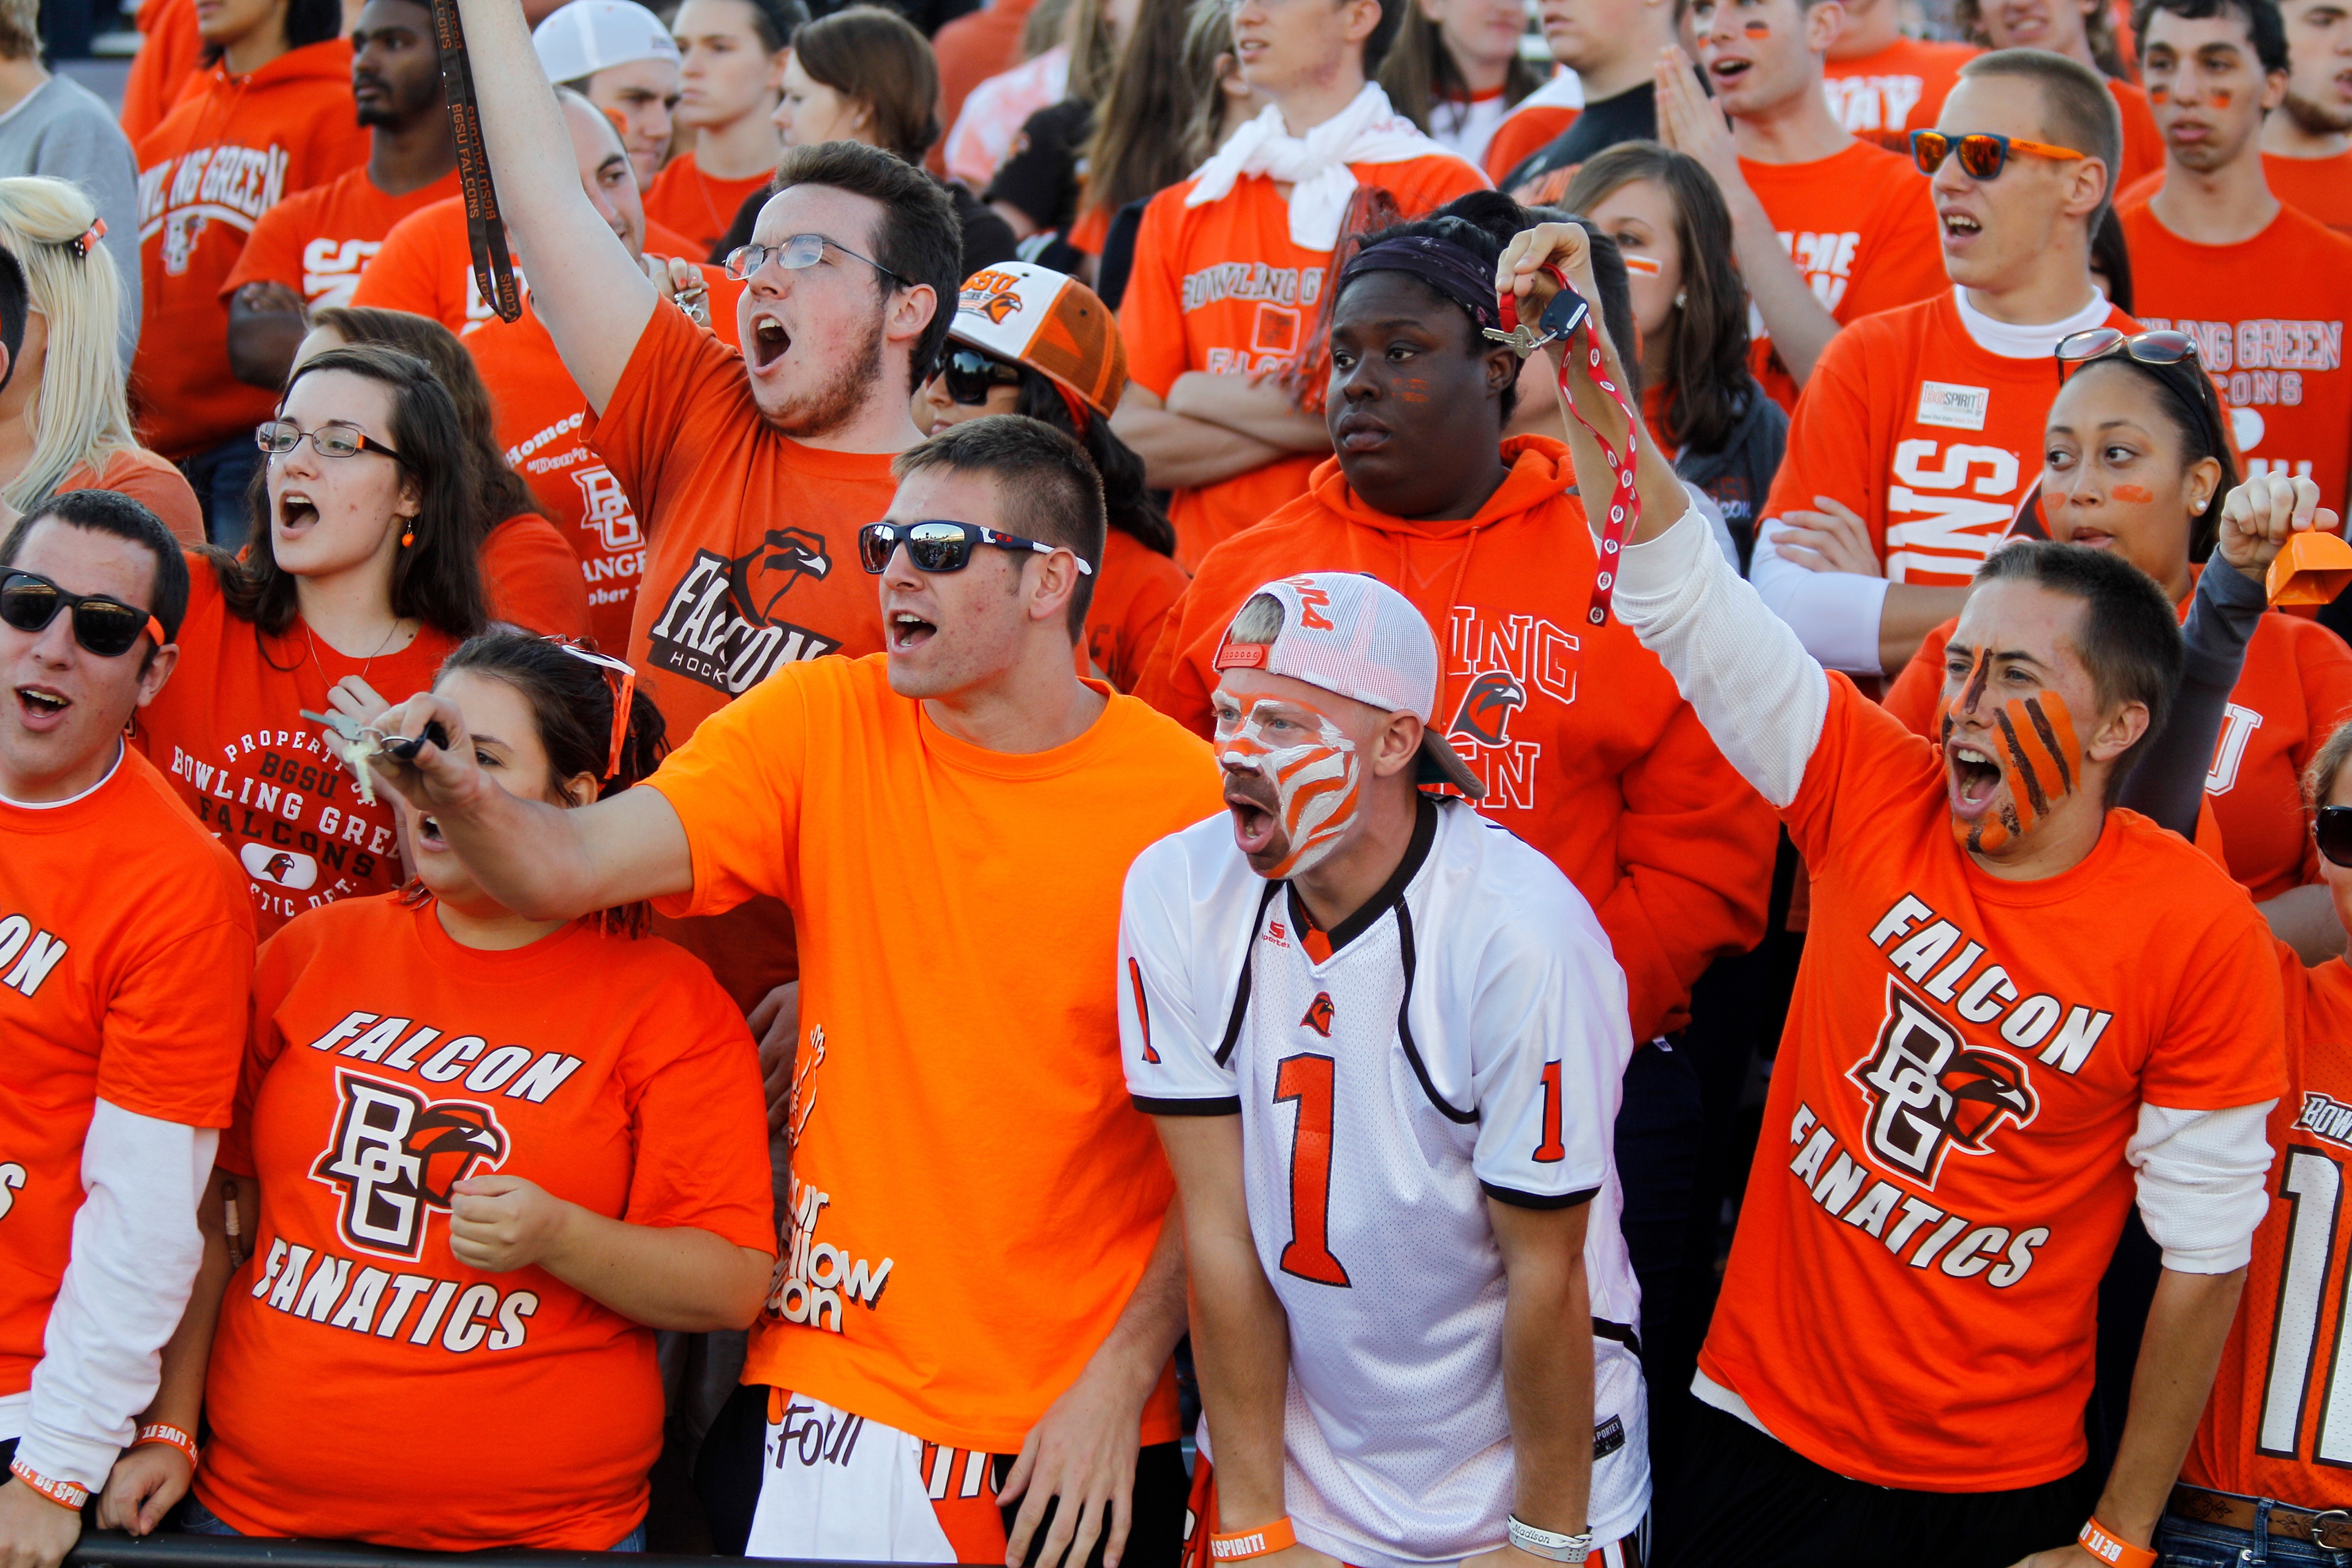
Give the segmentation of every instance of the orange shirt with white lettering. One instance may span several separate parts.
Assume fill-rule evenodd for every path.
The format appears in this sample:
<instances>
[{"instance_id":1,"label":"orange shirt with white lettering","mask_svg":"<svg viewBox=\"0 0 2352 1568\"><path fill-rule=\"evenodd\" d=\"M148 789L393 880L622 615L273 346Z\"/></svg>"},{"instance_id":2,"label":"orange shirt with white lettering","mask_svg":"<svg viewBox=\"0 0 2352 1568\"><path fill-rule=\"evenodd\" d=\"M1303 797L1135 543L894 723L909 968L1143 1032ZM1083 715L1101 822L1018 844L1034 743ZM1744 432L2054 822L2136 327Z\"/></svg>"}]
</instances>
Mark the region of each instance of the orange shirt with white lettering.
<instances>
[{"instance_id":1,"label":"orange shirt with white lettering","mask_svg":"<svg viewBox=\"0 0 2352 1568\"><path fill-rule=\"evenodd\" d=\"M587 405L541 321L527 304L522 317L514 323L487 321L463 339L492 398L497 439L509 466L521 475L573 552L587 599L590 631L600 647L616 654L628 647L630 627L645 558L645 539L633 500L586 439Z\"/></svg>"},{"instance_id":2,"label":"orange shirt with white lettering","mask_svg":"<svg viewBox=\"0 0 2352 1568\"><path fill-rule=\"evenodd\" d=\"M82 1148L98 1100L156 1120L199 1127L226 1127L237 1075L255 942L251 909L235 864L186 815L168 784L139 752L127 748L105 780L71 801L30 806L0 798L0 1397L24 1394L44 1352L44 1331L70 1253L73 1220L83 1202Z\"/></svg>"},{"instance_id":3,"label":"orange shirt with white lettering","mask_svg":"<svg viewBox=\"0 0 2352 1568\"><path fill-rule=\"evenodd\" d=\"M604 1551L642 1520L664 1417L654 1333L537 1266L494 1273L457 1261L447 1241L452 1184L493 1173L524 1179L596 1215L646 1226L698 1228L747 1249L774 1251L773 1200L756 1053L740 1017L698 964L666 942L602 934L583 919L512 952L478 952L448 937L429 898L413 908L390 896L345 901L299 920L263 947L254 977L251 1040L221 1166L259 1180L260 1211L248 1233L251 1258L231 1278L212 1352L205 1407L211 1431L196 1490L205 1505L243 1534L332 1536L439 1552L509 1545ZM363 1412L369 1451L396 1458L398 1481L322 1435L345 1428Z\"/></svg>"},{"instance_id":4,"label":"orange shirt with white lettering","mask_svg":"<svg viewBox=\"0 0 2352 1568\"><path fill-rule=\"evenodd\" d=\"M1220 773L1204 743L1136 700L1114 694L1082 735L1041 752L992 752L950 735L887 684L887 656L791 663L701 725L648 782L675 806L691 848L693 889L658 903L672 915L717 912L761 893L790 904L801 933L800 1052L792 1107L792 1185L779 1279L752 1333L743 1382L788 1388L932 1443L1013 1454L1050 1401L1074 1380L1134 1294L1173 1192L1155 1133L1126 1097L1117 1043L1115 945L1125 873L1144 847L1222 809ZM1165 1379L1142 1416L1141 1442L1178 1436L1172 1383Z\"/></svg>"},{"instance_id":5,"label":"orange shirt with white lettering","mask_svg":"<svg viewBox=\"0 0 2352 1568\"><path fill-rule=\"evenodd\" d=\"M1184 593L1191 577L1171 560L1116 528L1108 529L1097 583L1088 609L1087 637L1081 655L1087 664L1122 692L1134 692L1171 611Z\"/></svg>"},{"instance_id":6,"label":"orange shirt with white lettering","mask_svg":"<svg viewBox=\"0 0 2352 1568\"><path fill-rule=\"evenodd\" d=\"M2343 360L2345 321L2352 313L2352 240L2289 205L2253 238L2226 247L2197 244L2168 230L2147 204L2119 213L2132 262L2135 309L2145 327L2179 329L2198 341L2200 359L2230 405L2233 434L2250 477L2277 470L2315 480L2323 506L2343 511L2352 474L2352 371Z\"/></svg>"},{"instance_id":7,"label":"orange shirt with white lettering","mask_svg":"<svg viewBox=\"0 0 2352 1568\"><path fill-rule=\"evenodd\" d=\"M403 881L389 790L378 784L374 803L366 802L320 724L300 717L302 710L327 714L329 689L347 676L359 676L393 702L425 690L457 640L427 626L404 648L370 658L347 658L311 633L299 616L283 635L272 636L229 612L212 563L190 556L191 601L178 637L180 662L160 697L138 714L133 740L201 821L234 855L246 875L259 935L266 940L295 915L339 899L391 891Z\"/></svg>"},{"instance_id":8,"label":"orange shirt with white lettering","mask_svg":"<svg viewBox=\"0 0 2352 1568\"><path fill-rule=\"evenodd\" d=\"M1933 128L1947 96L1958 80L1961 67L1981 51L1972 45L1902 37L1871 55L1825 61L1825 86L1832 110L1847 132L1908 155L1907 132L1914 129Z\"/></svg>"},{"instance_id":9,"label":"orange shirt with white lettering","mask_svg":"<svg viewBox=\"0 0 2352 1568\"><path fill-rule=\"evenodd\" d=\"M474 270L462 195L425 205L393 226L349 301L355 305L403 310L436 319L461 337L498 317L482 295ZM710 329L730 345L737 343L736 302L744 285L727 278L721 268L699 266L709 292ZM701 253L671 231L649 223L644 239L645 255L678 256L699 261ZM528 283L515 259L518 287L528 298Z\"/></svg>"},{"instance_id":10,"label":"orange shirt with white lettering","mask_svg":"<svg viewBox=\"0 0 2352 1568\"><path fill-rule=\"evenodd\" d=\"M1742 172L1814 296L1842 327L1865 316L1949 292L1928 184L1908 158L1859 141L1829 158L1803 163L1778 164L1739 160ZM1765 333L1759 330L1751 347L1751 369L1767 390L1785 409L1794 409L1799 390Z\"/></svg>"},{"instance_id":11,"label":"orange shirt with white lettering","mask_svg":"<svg viewBox=\"0 0 2352 1568\"><path fill-rule=\"evenodd\" d=\"M2263 173L2272 193L2283 202L2338 232L2352 234L2352 150L2331 157L2315 159L2296 158L2266 153L2263 155Z\"/></svg>"},{"instance_id":12,"label":"orange shirt with white lettering","mask_svg":"<svg viewBox=\"0 0 2352 1568\"><path fill-rule=\"evenodd\" d=\"M2060 384L2049 358L2011 359L1991 353L1969 336L1949 289L1936 299L1864 319L1832 338L1792 415L1787 449L1764 511L1769 520L1792 510L1816 510L1816 496L1829 496L1858 512L1890 582L1963 587L2006 532L2021 499L2042 474L2043 426ZM2137 329L2132 318L2112 310L2107 323L2127 331Z\"/></svg>"},{"instance_id":13,"label":"orange shirt with white lettering","mask_svg":"<svg viewBox=\"0 0 2352 1568\"><path fill-rule=\"evenodd\" d=\"M410 214L458 195L458 178L454 168L441 179L402 195L390 195L376 187L363 163L325 184L289 198L259 219L240 258L221 287L225 298L249 281L277 281L293 290L310 310L351 305L362 275L393 227Z\"/></svg>"},{"instance_id":14,"label":"orange shirt with white lettering","mask_svg":"<svg viewBox=\"0 0 2352 1568\"><path fill-rule=\"evenodd\" d=\"M763 170L740 179L727 179L703 174L691 150L669 160L642 198L646 219L683 237L689 248L670 252L698 262L706 260L718 242L728 232L742 205L757 192L769 187L773 171Z\"/></svg>"},{"instance_id":15,"label":"orange shirt with white lettering","mask_svg":"<svg viewBox=\"0 0 2352 1568\"><path fill-rule=\"evenodd\" d=\"M1937 750L1833 673L1823 731L1783 819L1812 877L1810 928L1722 1293L1699 1362L1704 1375L1740 1396L1774 1438L1839 1474L1878 1486L1955 1493L2030 1488L2070 1474L2086 1458L2081 1414L2093 1380L2098 1287L2136 1195L2126 1154L2142 1103L2190 1111L2262 1103L2284 1089L2279 984L2268 931L2242 889L2190 844L2129 810L2111 810L2088 857L2055 877L2019 882L1989 874L1954 839L1944 771Z\"/></svg>"},{"instance_id":16,"label":"orange shirt with white lettering","mask_svg":"<svg viewBox=\"0 0 2352 1568\"><path fill-rule=\"evenodd\" d=\"M592 636L593 625L578 556L553 522L537 512L525 511L505 520L489 531L479 551L480 569L491 619L509 623L543 636L580 638Z\"/></svg>"},{"instance_id":17,"label":"orange shirt with white lettering","mask_svg":"<svg viewBox=\"0 0 2352 1568\"><path fill-rule=\"evenodd\" d=\"M2320 879L2317 858L2303 810L2302 774L2329 734L2352 714L2352 648L2319 623L2280 613L2260 616L2224 715L2205 789L2220 831L2224 860L2234 878L2259 901ZM1949 620L1931 632L1885 697L1885 707L1915 732L1934 741L1940 733L1947 642L1958 622ZM2189 600L2178 606L2185 621Z\"/></svg>"},{"instance_id":18,"label":"orange shirt with white lettering","mask_svg":"<svg viewBox=\"0 0 2352 1568\"><path fill-rule=\"evenodd\" d=\"M2267 1182L2273 1203L2255 1236L2244 1289L2204 1415L2182 1468L2181 1479L2209 1489L2270 1498L2313 1510L2341 1505L2344 1470L2352 1464L2352 1403L2337 1348L2347 1326L2346 1296L2352 1280L2352 1224L2346 1223L2347 1170L2352 1166L2352 972L2341 958L2308 970L2292 947L2276 943L2276 963L2284 992L2288 1092L2271 1114L2265 1136L2276 1154Z\"/></svg>"},{"instance_id":19,"label":"orange shirt with white lettering","mask_svg":"<svg viewBox=\"0 0 2352 1568\"><path fill-rule=\"evenodd\" d=\"M1315 328L1330 252L1302 247L1291 240L1287 204L1264 175L1241 178L1226 197L1194 208L1184 205L1193 182L1184 181L1153 196L1138 228L1134 267L1118 314L1131 378L1163 400L1183 372L1259 373L1286 371L1295 363ZM1209 549L1303 493L1321 454L1300 452L1209 486L1176 490L1171 510L1180 564L1193 568ZM1488 182L1476 167L1455 156L1432 154L1398 163L1351 165L1359 184L1390 190L1406 218L1415 217Z\"/></svg>"},{"instance_id":20,"label":"orange shirt with white lettering","mask_svg":"<svg viewBox=\"0 0 2352 1568\"><path fill-rule=\"evenodd\" d=\"M275 408L276 391L239 383L230 373L226 349L227 307L220 293L256 223L280 201L365 163L370 133L357 125L350 84L351 49L347 41L335 39L294 49L240 79L215 64L138 145L143 314L131 382L143 442L168 458L186 458L247 433Z\"/></svg>"}]
</instances>

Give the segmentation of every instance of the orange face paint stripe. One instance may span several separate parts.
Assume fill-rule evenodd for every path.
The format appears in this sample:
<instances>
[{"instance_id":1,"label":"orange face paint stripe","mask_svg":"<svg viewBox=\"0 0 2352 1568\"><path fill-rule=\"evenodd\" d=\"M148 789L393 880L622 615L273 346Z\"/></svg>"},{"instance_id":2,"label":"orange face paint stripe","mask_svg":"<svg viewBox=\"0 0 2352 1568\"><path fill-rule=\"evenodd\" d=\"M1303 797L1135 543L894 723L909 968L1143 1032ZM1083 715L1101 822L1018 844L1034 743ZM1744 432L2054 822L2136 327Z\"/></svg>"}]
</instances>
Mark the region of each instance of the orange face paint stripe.
<instances>
[{"instance_id":1,"label":"orange face paint stripe","mask_svg":"<svg viewBox=\"0 0 2352 1568\"><path fill-rule=\"evenodd\" d=\"M2054 691L2046 691L2040 697L2025 700L2024 706L2041 737L2058 763L2063 792L2071 793L2077 787L2081 751L2071 724L2071 716L2063 701Z\"/></svg>"},{"instance_id":2,"label":"orange face paint stripe","mask_svg":"<svg viewBox=\"0 0 2352 1568\"><path fill-rule=\"evenodd\" d=\"M2050 786L2057 770L2018 702L2013 701L1994 718L2002 738L2011 796L2022 826L2029 830L2039 818L2047 815L2054 793Z\"/></svg>"}]
</instances>

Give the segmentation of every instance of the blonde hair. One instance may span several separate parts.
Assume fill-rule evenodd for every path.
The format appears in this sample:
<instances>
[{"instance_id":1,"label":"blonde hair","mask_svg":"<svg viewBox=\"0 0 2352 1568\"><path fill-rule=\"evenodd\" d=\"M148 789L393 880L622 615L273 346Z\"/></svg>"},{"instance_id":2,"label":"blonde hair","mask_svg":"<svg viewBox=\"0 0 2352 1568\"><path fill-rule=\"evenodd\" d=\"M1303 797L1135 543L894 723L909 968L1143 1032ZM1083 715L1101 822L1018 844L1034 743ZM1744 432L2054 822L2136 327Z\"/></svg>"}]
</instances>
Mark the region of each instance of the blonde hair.
<instances>
[{"instance_id":1,"label":"blonde hair","mask_svg":"<svg viewBox=\"0 0 2352 1568\"><path fill-rule=\"evenodd\" d=\"M16 258L26 281L30 310L45 317L46 360L24 416L33 438L33 452L16 479L0 489L0 500L23 512L43 501L69 472L85 465L99 472L116 451L135 447L117 340L122 289L110 252L98 243L78 257L73 244L92 227L98 216L92 198L72 184L43 176L0 178L0 246Z\"/></svg>"}]
</instances>

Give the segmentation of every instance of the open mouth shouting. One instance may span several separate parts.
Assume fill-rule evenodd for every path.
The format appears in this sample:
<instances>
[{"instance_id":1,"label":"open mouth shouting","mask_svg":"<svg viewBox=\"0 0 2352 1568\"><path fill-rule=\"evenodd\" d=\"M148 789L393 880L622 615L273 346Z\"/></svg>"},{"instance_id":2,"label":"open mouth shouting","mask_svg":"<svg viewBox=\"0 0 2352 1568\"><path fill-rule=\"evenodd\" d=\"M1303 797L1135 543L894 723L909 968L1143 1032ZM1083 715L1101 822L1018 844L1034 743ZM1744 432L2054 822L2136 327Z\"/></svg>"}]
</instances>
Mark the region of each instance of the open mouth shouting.
<instances>
[{"instance_id":1,"label":"open mouth shouting","mask_svg":"<svg viewBox=\"0 0 2352 1568\"><path fill-rule=\"evenodd\" d=\"M1984 817L1993 809L2003 784L2003 771L1996 760L1986 751L1954 739L1945 743L1950 806L1956 816L1972 822Z\"/></svg>"},{"instance_id":2,"label":"open mouth shouting","mask_svg":"<svg viewBox=\"0 0 2352 1568\"><path fill-rule=\"evenodd\" d=\"M907 610L893 610L887 618L887 650L895 653L908 652L921 646L937 635L938 626L934 624Z\"/></svg>"},{"instance_id":3,"label":"open mouth shouting","mask_svg":"<svg viewBox=\"0 0 2352 1568\"><path fill-rule=\"evenodd\" d=\"M277 507L277 526L280 535L293 535L305 531L318 522L320 514L317 505L305 490L289 488L279 495Z\"/></svg>"},{"instance_id":4,"label":"open mouth shouting","mask_svg":"<svg viewBox=\"0 0 2352 1568\"><path fill-rule=\"evenodd\" d=\"M1753 63L1750 59L1734 55L1716 53L1707 59L1706 69L1709 79L1718 94L1737 87L1752 69Z\"/></svg>"},{"instance_id":5,"label":"open mouth shouting","mask_svg":"<svg viewBox=\"0 0 2352 1568\"><path fill-rule=\"evenodd\" d=\"M14 688L20 721L26 729L37 732L47 732L62 725L68 710L72 706L71 700L57 689L44 685L29 683Z\"/></svg>"},{"instance_id":6,"label":"open mouth shouting","mask_svg":"<svg viewBox=\"0 0 2352 1568\"><path fill-rule=\"evenodd\" d=\"M1982 231L1981 221L1974 215L1958 207L1939 205L1937 212L1942 241L1947 250L1965 246L1979 237Z\"/></svg>"},{"instance_id":7,"label":"open mouth shouting","mask_svg":"<svg viewBox=\"0 0 2352 1568\"><path fill-rule=\"evenodd\" d=\"M792 342L791 335L772 310L763 310L754 312L749 346L754 371L768 369L789 350Z\"/></svg>"},{"instance_id":8,"label":"open mouth shouting","mask_svg":"<svg viewBox=\"0 0 2352 1568\"><path fill-rule=\"evenodd\" d=\"M1242 773L1227 769L1223 797L1234 820L1236 846L1254 862L1263 858L1277 861L1287 853L1287 839L1273 789L1260 772Z\"/></svg>"}]
</instances>

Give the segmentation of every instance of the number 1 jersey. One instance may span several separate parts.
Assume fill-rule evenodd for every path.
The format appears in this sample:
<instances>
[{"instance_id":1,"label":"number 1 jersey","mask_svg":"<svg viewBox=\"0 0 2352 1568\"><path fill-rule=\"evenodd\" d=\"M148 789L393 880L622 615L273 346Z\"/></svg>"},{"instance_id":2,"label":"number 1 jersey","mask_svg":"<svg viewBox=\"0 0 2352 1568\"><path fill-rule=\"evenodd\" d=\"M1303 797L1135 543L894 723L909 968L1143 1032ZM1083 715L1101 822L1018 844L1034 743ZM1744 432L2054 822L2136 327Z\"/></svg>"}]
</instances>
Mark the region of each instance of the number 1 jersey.
<instances>
[{"instance_id":1,"label":"number 1 jersey","mask_svg":"<svg viewBox=\"0 0 2352 1568\"><path fill-rule=\"evenodd\" d=\"M1630 1042L1622 974L1587 902L1546 858L1465 805L1424 798L1407 855L1385 887L1329 934L1311 931L1288 883L1265 881L1246 864L1223 815L1158 842L1138 858L1127 879L1120 946L1120 1024L1127 1082L1139 1108L1151 1114L1241 1115L1247 1210L1262 1266L1289 1320L1291 1376L1285 1423L1286 1504L1300 1541L1364 1568L1451 1563L1504 1542L1515 1475L1501 1359L1507 1282L1486 1200L1542 1209L1591 1202L1585 1249L1595 1351L1594 1463L1588 1525L1597 1541L1630 1534L1647 1508L1646 1417L1635 1340L1639 1299L1620 1230L1611 1140Z\"/></svg>"}]
</instances>

